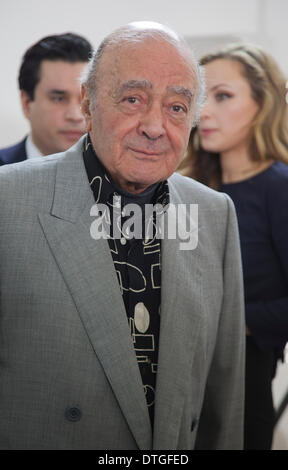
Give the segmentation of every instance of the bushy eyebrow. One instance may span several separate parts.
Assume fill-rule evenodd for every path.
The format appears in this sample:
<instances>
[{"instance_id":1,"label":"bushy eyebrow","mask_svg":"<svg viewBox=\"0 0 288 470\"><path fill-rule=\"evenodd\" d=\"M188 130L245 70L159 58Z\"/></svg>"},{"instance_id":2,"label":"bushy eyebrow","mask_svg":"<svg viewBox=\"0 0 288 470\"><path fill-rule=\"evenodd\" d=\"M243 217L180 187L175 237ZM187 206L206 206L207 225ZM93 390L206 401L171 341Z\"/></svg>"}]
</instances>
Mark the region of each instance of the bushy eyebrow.
<instances>
[{"instance_id":1,"label":"bushy eyebrow","mask_svg":"<svg viewBox=\"0 0 288 470\"><path fill-rule=\"evenodd\" d=\"M117 101L121 98L122 94L129 90L138 89L152 89L152 85L150 81L144 79L142 80L129 80L121 84L120 87L115 90L113 94L113 98Z\"/></svg>"},{"instance_id":2,"label":"bushy eyebrow","mask_svg":"<svg viewBox=\"0 0 288 470\"><path fill-rule=\"evenodd\" d=\"M124 82L120 88L121 91L127 89L143 88L152 89L152 83L148 80L145 79L141 80L131 80Z\"/></svg>"},{"instance_id":3,"label":"bushy eyebrow","mask_svg":"<svg viewBox=\"0 0 288 470\"><path fill-rule=\"evenodd\" d=\"M191 106L193 99L193 93L190 89L180 86L171 86L167 88L167 90L168 92L176 94L180 96L183 96L187 98L189 105L190 106Z\"/></svg>"},{"instance_id":4,"label":"bushy eyebrow","mask_svg":"<svg viewBox=\"0 0 288 470\"><path fill-rule=\"evenodd\" d=\"M142 80L129 80L123 83L116 91L113 95L116 100L120 98L124 92L128 90L139 89L147 89L152 90L153 88L152 83L148 80L144 79ZM178 86L174 85L176 86L171 86L167 88L167 93L175 94L180 96L184 96L188 101L190 107L192 103L193 99L193 92L189 89L182 86Z\"/></svg>"},{"instance_id":5,"label":"bushy eyebrow","mask_svg":"<svg viewBox=\"0 0 288 470\"><path fill-rule=\"evenodd\" d=\"M60 96L67 94L67 91L65 90L56 89L52 89L48 91L48 94L53 95L51 94L56 95L60 95L58 96L62 95Z\"/></svg>"}]
</instances>

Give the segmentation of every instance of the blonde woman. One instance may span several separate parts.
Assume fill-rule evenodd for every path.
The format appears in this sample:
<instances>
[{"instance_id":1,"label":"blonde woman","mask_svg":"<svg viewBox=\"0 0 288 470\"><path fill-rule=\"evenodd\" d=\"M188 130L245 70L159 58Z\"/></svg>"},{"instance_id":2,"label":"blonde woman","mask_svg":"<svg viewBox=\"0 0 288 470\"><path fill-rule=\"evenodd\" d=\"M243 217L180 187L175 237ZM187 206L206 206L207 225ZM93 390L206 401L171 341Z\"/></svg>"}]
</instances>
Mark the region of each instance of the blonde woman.
<instances>
[{"instance_id":1,"label":"blonde woman","mask_svg":"<svg viewBox=\"0 0 288 470\"><path fill-rule=\"evenodd\" d=\"M271 449L273 433L274 413L271 388L272 380L275 374L277 359L281 358L285 343L288 339L288 165L288 115L285 97L285 78L272 57L257 46L240 44L231 46L215 53L204 56L200 61L205 70L207 89L207 98L198 127L192 131L187 156L180 168L181 173L191 177L215 189L228 193L234 202L238 216L244 275L247 335L246 374L245 445L245 449Z\"/></svg>"}]
</instances>

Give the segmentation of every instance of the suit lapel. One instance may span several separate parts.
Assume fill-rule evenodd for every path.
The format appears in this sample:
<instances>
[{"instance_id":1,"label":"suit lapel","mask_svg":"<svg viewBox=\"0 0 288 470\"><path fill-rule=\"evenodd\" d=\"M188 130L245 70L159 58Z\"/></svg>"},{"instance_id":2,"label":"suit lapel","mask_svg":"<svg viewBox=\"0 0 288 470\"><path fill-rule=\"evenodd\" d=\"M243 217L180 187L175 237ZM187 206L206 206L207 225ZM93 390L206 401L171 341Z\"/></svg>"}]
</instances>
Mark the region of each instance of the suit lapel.
<instances>
[{"instance_id":1,"label":"suit lapel","mask_svg":"<svg viewBox=\"0 0 288 470\"><path fill-rule=\"evenodd\" d=\"M57 167L54 202L51 214L39 214L39 219L49 245L73 299L91 343L98 358L101 363L133 435L140 449L151 449L151 427L142 382L128 325L127 317L107 240L93 240L90 234L90 227L92 220L90 216L90 210L94 201L89 185L81 155L82 142L75 147L59 160Z\"/></svg>"},{"instance_id":2,"label":"suit lapel","mask_svg":"<svg viewBox=\"0 0 288 470\"><path fill-rule=\"evenodd\" d=\"M195 351L196 342L199 332L201 314L202 294L202 276L199 249L188 252L179 249L179 240L165 238L162 243L161 317L160 338L156 392L153 449L177 449L178 440L184 404L188 397L189 389L189 379ZM176 204L182 202L173 191L173 185L170 185L170 202ZM191 262L194 266L191 271Z\"/></svg>"}]
</instances>

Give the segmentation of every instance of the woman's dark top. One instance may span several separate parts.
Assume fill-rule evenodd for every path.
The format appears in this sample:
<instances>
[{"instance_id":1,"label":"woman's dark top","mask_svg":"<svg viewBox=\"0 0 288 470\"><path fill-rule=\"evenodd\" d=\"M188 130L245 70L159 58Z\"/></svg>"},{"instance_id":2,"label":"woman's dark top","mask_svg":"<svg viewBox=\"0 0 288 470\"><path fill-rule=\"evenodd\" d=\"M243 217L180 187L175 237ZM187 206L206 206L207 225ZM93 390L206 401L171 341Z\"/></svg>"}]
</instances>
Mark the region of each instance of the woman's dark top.
<instances>
[{"instance_id":1,"label":"woman's dark top","mask_svg":"<svg viewBox=\"0 0 288 470\"><path fill-rule=\"evenodd\" d=\"M288 341L288 166L280 162L276 162L267 169L251 178L241 182L228 184L222 184L220 190L228 194L234 202L238 218L241 246L243 267L246 311L246 323L257 345L263 350L272 349L277 350L276 356L280 357L286 342Z\"/></svg>"}]
</instances>

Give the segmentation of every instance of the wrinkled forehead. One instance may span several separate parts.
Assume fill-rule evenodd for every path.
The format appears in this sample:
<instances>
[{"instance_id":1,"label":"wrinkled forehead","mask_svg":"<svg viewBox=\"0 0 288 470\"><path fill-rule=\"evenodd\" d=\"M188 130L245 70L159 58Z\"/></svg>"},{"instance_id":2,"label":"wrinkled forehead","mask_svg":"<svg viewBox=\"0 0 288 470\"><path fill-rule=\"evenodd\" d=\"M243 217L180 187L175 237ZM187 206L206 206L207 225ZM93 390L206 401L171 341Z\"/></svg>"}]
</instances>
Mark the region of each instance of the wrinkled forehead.
<instances>
[{"instance_id":1,"label":"wrinkled forehead","mask_svg":"<svg viewBox=\"0 0 288 470\"><path fill-rule=\"evenodd\" d=\"M105 80L109 77L120 78L120 75L134 73L142 77L149 73L155 73L155 77L159 74L168 74L173 72L177 75L187 76L187 80L192 79L194 83L198 81L196 62L192 52L186 44L181 42L173 44L162 39L147 38L143 40L135 42L124 41L107 47L101 58L99 72L99 78Z\"/></svg>"}]
</instances>

